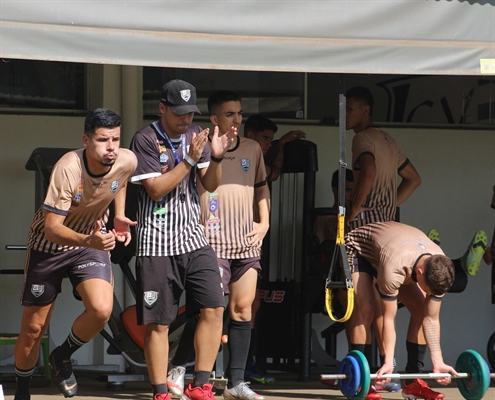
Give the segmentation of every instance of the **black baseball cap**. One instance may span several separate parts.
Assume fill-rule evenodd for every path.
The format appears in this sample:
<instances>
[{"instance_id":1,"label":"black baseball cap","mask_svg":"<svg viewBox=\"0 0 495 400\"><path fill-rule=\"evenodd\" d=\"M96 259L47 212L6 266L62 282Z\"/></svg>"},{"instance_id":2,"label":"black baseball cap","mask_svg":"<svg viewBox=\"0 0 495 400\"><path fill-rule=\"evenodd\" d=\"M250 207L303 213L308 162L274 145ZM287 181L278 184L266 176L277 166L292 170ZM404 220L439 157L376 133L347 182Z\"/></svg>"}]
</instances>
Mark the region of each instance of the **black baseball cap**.
<instances>
[{"instance_id":1,"label":"black baseball cap","mask_svg":"<svg viewBox=\"0 0 495 400\"><path fill-rule=\"evenodd\" d=\"M186 114L191 112L195 112L201 114L196 104L197 96L195 87L189 83L178 79L176 79L165 84L162 89L160 102L165 105L169 106L175 114L180 115Z\"/></svg>"}]
</instances>

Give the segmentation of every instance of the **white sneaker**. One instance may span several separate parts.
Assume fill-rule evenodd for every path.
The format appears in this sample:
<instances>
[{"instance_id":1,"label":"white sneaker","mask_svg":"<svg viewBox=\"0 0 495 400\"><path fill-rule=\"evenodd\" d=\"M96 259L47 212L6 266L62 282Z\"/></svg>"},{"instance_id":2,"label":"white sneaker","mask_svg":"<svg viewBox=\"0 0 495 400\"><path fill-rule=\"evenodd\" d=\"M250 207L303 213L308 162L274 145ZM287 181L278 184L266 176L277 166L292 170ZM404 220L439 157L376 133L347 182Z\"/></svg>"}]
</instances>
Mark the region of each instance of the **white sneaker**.
<instances>
[{"instance_id":1,"label":"white sneaker","mask_svg":"<svg viewBox=\"0 0 495 400\"><path fill-rule=\"evenodd\" d=\"M223 393L223 398L226 400L235 400L239 399L244 400L264 400L264 396L260 395L256 393L248 387L249 382L241 382L241 383L229 389L226 386Z\"/></svg>"},{"instance_id":2,"label":"white sneaker","mask_svg":"<svg viewBox=\"0 0 495 400\"><path fill-rule=\"evenodd\" d=\"M184 367L178 366L170 369L167 375L167 382L166 382L168 389L169 393L175 396L180 397L184 394L184 381L186 370Z\"/></svg>"}]
</instances>

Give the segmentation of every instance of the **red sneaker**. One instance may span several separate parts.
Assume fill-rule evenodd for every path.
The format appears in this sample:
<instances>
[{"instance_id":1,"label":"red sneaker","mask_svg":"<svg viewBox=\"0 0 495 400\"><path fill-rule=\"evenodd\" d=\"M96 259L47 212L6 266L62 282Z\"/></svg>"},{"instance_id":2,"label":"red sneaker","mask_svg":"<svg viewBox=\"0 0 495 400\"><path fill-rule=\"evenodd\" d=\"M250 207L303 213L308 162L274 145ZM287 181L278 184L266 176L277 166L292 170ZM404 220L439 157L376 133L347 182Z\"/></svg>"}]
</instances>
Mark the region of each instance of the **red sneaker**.
<instances>
[{"instance_id":1,"label":"red sneaker","mask_svg":"<svg viewBox=\"0 0 495 400\"><path fill-rule=\"evenodd\" d=\"M167 394L158 394L154 395L153 400L171 400L170 396L167 392Z\"/></svg>"},{"instance_id":2,"label":"red sneaker","mask_svg":"<svg viewBox=\"0 0 495 400\"><path fill-rule=\"evenodd\" d=\"M195 387L193 388L191 383L187 385L187 387L182 396L182 400L215 400L212 390L213 386L212 384L205 384L201 387Z\"/></svg>"},{"instance_id":3,"label":"red sneaker","mask_svg":"<svg viewBox=\"0 0 495 400\"><path fill-rule=\"evenodd\" d=\"M382 396L381 394L376 392L375 388L371 385L367 395L366 394L365 400L382 400Z\"/></svg>"},{"instance_id":4,"label":"red sneaker","mask_svg":"<svg viewBox=\"0 0 495 400\"><path fill-rule=\"evenodd\" d=\"M415 379L412 383L408 385L404 384L402 392L402 396L406 399L418 399L435 400L444 399L445 395L442 393L436 392L429 388L428 384L424 381L420 379Z\"/></svg>"}]
</instances>

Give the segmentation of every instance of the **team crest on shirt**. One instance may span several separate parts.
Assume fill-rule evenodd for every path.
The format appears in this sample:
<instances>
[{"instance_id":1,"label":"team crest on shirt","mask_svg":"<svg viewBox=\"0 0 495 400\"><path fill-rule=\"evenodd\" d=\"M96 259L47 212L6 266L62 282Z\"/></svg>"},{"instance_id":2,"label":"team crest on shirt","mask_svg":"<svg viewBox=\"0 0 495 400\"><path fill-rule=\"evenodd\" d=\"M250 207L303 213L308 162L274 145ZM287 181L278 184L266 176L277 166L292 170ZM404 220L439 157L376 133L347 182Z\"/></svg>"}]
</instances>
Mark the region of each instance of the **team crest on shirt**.
<instances>
[{"instance_id":1,"label":"team crest on shirt","mask_svg":"<svg viewBox=\"0 0 495 400\"><path fill-rule=\"evenodd\" d=\"M184 89L186 90L181 90L180 93L183 100L187 102L190 100L191 96L191 91L188 89Z\"/></svg>"},{"instance_id":2,"label":"team crest on shirt","mask_svg":"<svg viewBox=\"0 0 495 400\"><path fill-rule=\"evenodd\" d=\"M158 296L158 292L154 291L147 291L145 292L144 293L144 300L149 306L153 305L156 301Z\"/></svg>"},{"instance_id":3,"label":"team crest on shirt","mask_svg":"<svg viewBox=\"0 0 495 400\"><path fill-rule=\"evenodd\" d=\"M84 179L82 178L80 178L76 192L72 199L71 204L73 206L79 206L81 200L83 196L84 184Z\"/></svg>"},{"instance_id":4,"label":"team crest on shirt","mask_svg":"<svg viewBox=\"0 0 495 400\"><path fill-rule=\"evenodd\" d=\"M167 163L167 162L169 159L168 155L165 153L161 153L160 156L160 163Z\"/></svg>"},{"instance_id":5,"label":"team crest on shirt","mask_svg":"<svg viewBox=\"0 0 495 400\"><path fill-rule=\"evenodd\" d=\"M120 185L120 180L116 180L112 182L111 181L110 187L110 191L114 194L115 194Z\"/></svg>"},{"instance_id":6,"label":"team crest on shirt","mask_svg":"<svg viewBox=\"0 0 495 400\"><path fill-rule=\"evenodd\" d=\"M35 297L40 297L44 292L45 285L33 284L32 283L31 292Z\"/></svg>"},{"instance_id":7,"label":"team crest on shirt","mask_svg":"<svg viewBox=\"0 0 495 400\"><path fill-rule=\"evenodd\" d=\"M244 158L240 160L240 164L242 169L246 172L250 169L250 160L248 159Z\"/></svg>"}]
</instances>

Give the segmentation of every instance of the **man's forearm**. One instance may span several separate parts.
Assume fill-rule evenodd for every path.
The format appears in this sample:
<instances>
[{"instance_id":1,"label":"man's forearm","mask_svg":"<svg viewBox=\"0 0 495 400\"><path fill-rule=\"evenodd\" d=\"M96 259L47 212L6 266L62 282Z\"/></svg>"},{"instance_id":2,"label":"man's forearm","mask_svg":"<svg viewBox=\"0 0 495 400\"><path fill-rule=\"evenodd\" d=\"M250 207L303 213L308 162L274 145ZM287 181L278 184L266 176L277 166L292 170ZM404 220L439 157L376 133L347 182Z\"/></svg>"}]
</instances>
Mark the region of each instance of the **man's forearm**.
<instances>
[{"instance_id":1,"label":"man's forearm","mask_svg":"<svg viewBox=\"0 0 495 400\"><path fill-rule=\"evenodd\" d=\"M220 182L222 175L222 168L220 163L214 161L210 161L210 163L204 175L200 178L203 186L208 192L214 192L217 188Z\"/></svg>"},{"instance_id":2,"label":"man's forearm","mask_svg":"<svg viewBox=\"0 0 495 400\"><path fill-rule=\"evenodd\" d=\"M255 189L255 200L258 206L259 215L260 223L268 228L269 227L270 213L270 194L269 189L267 184L263 186Z\"/></svg>"},{"instance_id":3,"label":"man's forearm","mask_svg":"<svg viewBox=\"0 0 495 400\"><path fill-rule=\"evenodd\" d=\"M127 182L124 184L117 193L114 200L114 210L115 216L124 216L125 214L126 194Z\"/></svg>"},{"instance_id":4,"label":"man's forearm","mask_svg":"<svg viewBox=\"0 0 495 400\"><path fill-rule=\"evenodd\" d=\"M279 141L275 150L275 155L271 164L269 167L270 169L269 177L270 177L269 181L276 181L279 176L282 170L284 161L284 144L280 144L280 142Z\"/></svg>"},{"instance_id":5,"label":"man's forearm","mask_svg":"<svg viewBox=\"0 0 495 400\"><path fill-rule=\"evenodd\" d=\"M425 317L423 321L423 329L428 348L432 360L433 366L437 363L443 363L443 358L440 343L440 323L438 319L433 318L429 317Z\"/></svg>"}]
</instances>

